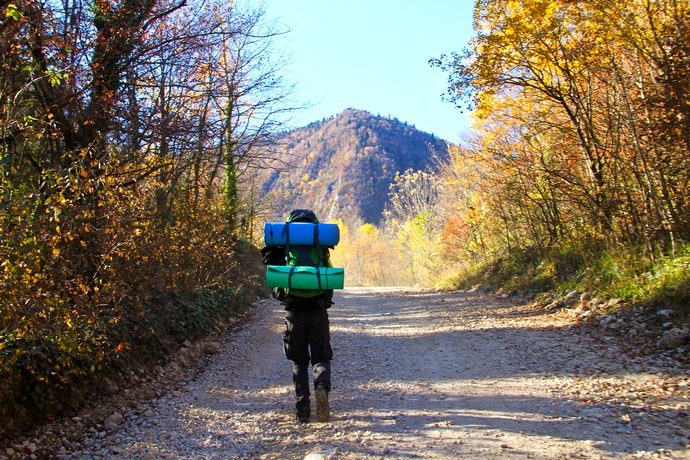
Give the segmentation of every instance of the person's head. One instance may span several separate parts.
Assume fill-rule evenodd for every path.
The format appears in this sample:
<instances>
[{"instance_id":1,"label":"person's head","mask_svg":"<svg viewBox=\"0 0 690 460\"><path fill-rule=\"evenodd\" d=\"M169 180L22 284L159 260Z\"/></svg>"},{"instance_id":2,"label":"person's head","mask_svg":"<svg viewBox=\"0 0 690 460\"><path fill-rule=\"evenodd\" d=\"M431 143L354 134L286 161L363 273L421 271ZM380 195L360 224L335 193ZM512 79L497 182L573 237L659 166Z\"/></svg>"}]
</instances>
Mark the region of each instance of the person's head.
<instances>
[{"instance_id":1,"label":"person's head","mask_svg":"<svg viewBox=\"0 0 690 460\"><path fill-rule=\"evenodd\" d=\"M319 223L319 221L315 214L312 210L300 209L294 209L289 215L286 222L300 222Z\"/></svg>"}]
</instances>

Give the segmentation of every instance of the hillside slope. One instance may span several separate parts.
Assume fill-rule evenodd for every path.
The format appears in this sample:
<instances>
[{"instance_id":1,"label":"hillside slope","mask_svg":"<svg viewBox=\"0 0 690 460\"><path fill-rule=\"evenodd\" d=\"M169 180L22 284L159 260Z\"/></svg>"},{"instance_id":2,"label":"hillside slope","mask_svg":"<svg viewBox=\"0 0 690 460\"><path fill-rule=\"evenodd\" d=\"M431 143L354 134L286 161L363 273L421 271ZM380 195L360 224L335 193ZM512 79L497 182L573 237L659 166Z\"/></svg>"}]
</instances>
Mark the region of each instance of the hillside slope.
<instances>
[{"instance_id":1,"label":"hillside slope","mask_svg":"<svg viewBox=\"0 0 690 460\"><path fill-rule=\"evenodd\" d=\"M265 170L260 178L260 184L263 194L269 196L273 208L280 212L295 208L310 208L315 210L322 220L337 219L351 221L357 218L369 223L379 224L387 201L389 188L397 172L402 172L408 169L425 170L433 166L439 158L447 157L447 143L398 120L374 115L364 111L348 109L340 114L286 134L276 160Z\"/></svg>"}]
</instances>

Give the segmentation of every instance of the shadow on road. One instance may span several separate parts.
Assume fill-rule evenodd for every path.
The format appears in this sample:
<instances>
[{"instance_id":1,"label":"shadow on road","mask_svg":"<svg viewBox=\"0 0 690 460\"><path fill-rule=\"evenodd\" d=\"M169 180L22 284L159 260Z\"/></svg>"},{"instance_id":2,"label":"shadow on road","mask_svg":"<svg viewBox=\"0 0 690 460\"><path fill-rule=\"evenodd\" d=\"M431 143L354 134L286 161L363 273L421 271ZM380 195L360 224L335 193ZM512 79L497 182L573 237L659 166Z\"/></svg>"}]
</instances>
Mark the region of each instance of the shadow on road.
<instances>
[{"instance_id":1,"label":"shadow on road","mask_svg":"<svg viewBox=\"0 0 690 460\"><path fill-rule=\"evenodd\" d=\"M257 456L271 459L270 451L306 454L314 443L336 445L355 456L414 456L427 449L426 456L451 457L490 450L510 449L511 455L532 454L542 448L579 450L616 456L637 451L656 451L663 448L681 455L685 448L680 445L676 426L650 422L670 415L661 398L646 400L643 408L612 397L607 400L589 401L587 393L569 397L565 391L573 378L584 379L609 375L634 378L635 370L622 358L605 354L577 330L554 325L533 312L525 316L511 303L476 294L405 291L383 293L347 290L338 294L330 311L334 352L334 389L331 395L332 424L299 426L293 422L288 362L280 355L279 335L268 337L262 353L275 353L282 367L273 371L280 376L268 383L252 377L228 383L227 387L215 389L213 407L225 413L225 425L209 426L201 416L195 421L193 411L187 417L190 431L205 430L209 443L220 442L236 418L250 417L260 424L268 419L261 444L256 446ZM362 432L369 433L369 441L360 439Z\"/></svg>"}]
</instances>

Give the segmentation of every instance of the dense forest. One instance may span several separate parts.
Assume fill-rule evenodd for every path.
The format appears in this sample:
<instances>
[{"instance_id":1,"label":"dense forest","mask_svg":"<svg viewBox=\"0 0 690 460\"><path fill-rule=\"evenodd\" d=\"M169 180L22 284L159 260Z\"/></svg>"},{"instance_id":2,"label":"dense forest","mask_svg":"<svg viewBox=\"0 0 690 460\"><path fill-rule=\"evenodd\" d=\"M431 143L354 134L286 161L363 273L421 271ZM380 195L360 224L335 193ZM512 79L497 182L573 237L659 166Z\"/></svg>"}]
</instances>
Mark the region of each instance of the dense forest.
<instances>
[{"instance_id":1,"label":"dense forest","mask_svg":"<svg viewBox=\"0 0 690 460\"><path fill-rule=\"evenodd\" d=\"M286 131L284 114L294 111L281 55L274 51L275 39L284 34L258 10L238 10L235 3L218 0L71 1L0 1L0 148L0 418L0 435L82 404L105 378L119 378L136 363L160 358L186 340L203 336L261 292L257 250L259 224L278 210L269 193L299 186L316 201L334 194L333 177L320 149L328 144ZM301 133L332 129L337 123L351 124L341 154L367 159L349 192L362 191L380 207L353 211L358 196L325 217L341 222L343 239L334 255L347 270L350 284L421 283L459 289L482 284L535 294L546 290L583 288L635 302L672 304L685 322L690 315L690 8L687 0L568 1L564 0L478 0L475 5L475 35L466 49L430 59L449 78L448 100L474 115L474 130L461 145L449 146L434 170L410 152L434 152L446 144L429 136L419 136L414 150L402 142L386 144L379 136L382 126L415 137L413 128L387 118L370 116L375 126L363 124L357 111L312 124ZM299 177L286 174L298 162Z\"/></svg>"}]
</instances>

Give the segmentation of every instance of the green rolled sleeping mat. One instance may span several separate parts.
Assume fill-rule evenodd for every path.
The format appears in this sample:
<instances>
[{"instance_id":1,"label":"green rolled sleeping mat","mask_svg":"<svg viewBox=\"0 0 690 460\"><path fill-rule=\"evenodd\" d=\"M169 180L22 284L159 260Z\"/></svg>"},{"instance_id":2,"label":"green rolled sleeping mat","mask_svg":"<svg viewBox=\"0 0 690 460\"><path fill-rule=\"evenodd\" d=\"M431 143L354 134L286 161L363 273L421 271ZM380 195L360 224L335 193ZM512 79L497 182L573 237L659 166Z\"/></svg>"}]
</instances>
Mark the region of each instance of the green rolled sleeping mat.
<instances>
[{"instance_id":1,"label":"green rolled sleeping mat","mask_svg":"<svg viewBox=\"0 0 690 460\"><path fill-rule=\"evenodd\" d=\"M266 277L267 287L273 288L274 287L311 290L322 289L344 289L344 268L301 266L287 266L267 265Z\"/></svg>"}]
</instances>

